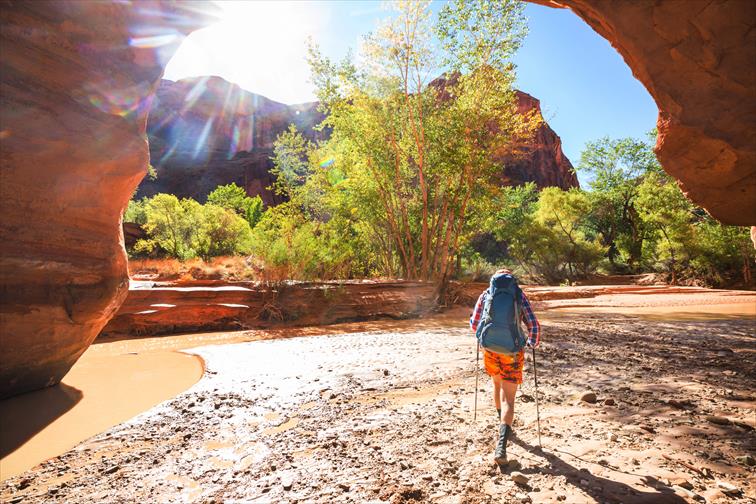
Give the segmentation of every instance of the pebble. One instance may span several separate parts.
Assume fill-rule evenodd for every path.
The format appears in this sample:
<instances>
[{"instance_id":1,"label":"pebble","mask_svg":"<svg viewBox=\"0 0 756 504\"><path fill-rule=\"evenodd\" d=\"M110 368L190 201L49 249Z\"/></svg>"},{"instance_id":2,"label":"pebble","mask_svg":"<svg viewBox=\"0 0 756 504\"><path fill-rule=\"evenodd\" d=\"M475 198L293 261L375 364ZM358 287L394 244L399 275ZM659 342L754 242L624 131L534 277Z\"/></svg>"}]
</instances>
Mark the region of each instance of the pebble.
<instances>
[{"instance_id":1,"label":"pebble","mask_svg":"<svg viewBox=\"0 0 756 504\"><path fill-rule=\"evenodd\" d=\"M523 465L516 459L512 459L507 462L507 469L511 471L515 471L520 469Z\"/></svg>"},{"instance_id":2,"label":"pebble","mask_svg":"<svg viewBox=\"0 0 756 504\"><path fill-rule=\"evenodd\" d=\"M716 483L718 488L724 493L731 496L740 494L741 490L737 487L727 482L719 480Z\"/></svg>"},{"instance_id":3,"label":"pebble","mask_svg":"<svg viewBox=\"0 0 756 504\"><path fill-rule=\"evenodd\" d=\"M618 441L618 437L617 434L613 433L608 433L607 435L607 439L611 442L616 442Z\"/></svg>"},{"instance_id":4,"label":"pebble","mask_svg":"<svg viewBox=\"0 0 756 504\"><path fill-rule=\"evenodd\" d=\"M515 493L515 498L520 502L528 503L532 502L531 498L526 494L522 493Z\"/></svg>"},{"instance_id":5,"label":"pebble","mask_svg":"<svg viewBox=\"0 0 756 504\"><path fill-rule=\"evenodd\" d=\"M736 460L743 465L752 466L756 465L756 460L753 456L749 455L744 455L746 456L742 456L736 457Z\"/></svg>"},{"instance_id":6,"label":"pebble","mask_svg":"<svg viewBox=\"0 0 756 504\"><path fill-rule=\"evenodd\" d=\"M711 423L713 423L719 425L727 425L731 423L729 419L725 417L713 415L707 415L705 419Z\"/></svg>"},{"instance_id":7,"label":"pebble","mask_svg":"<svg viewBox=\"0 0 756 504\"><path fill-rule=\"evenodd\" d=\"M674 477L670 479L670 484L672 485L676 485L683 488L688 490L692 490L693 489L693 485L685 478L681 477Z\"/></svg>"},{"instance_id":8,"label":"pebble","mask_svg":"<svg viewBox=\"0 0 756 504\"><path fill-rule=\"evenodd\" d=\"M510 477L512 481L519 485L527 485L529 479L527 476L520 472L515 471L510 474Z\"/></svg>"},{"instance_id":9,"label":"pebble","mask_svg":"<svg viewBox=\"0 0 756 504\"><path fill-rule=\"evenodd\" d=\"M597 402L597 397L595 393L593 392L587 392L583 394L582 394L580 398L580 401L592 404Z\"/></svg>"},{"instance_id":10,"label":"pebble","mask_svg":"<svg viewBox=\"0 0 756 504\"><path fill-rule=\"evenodd\" d=\"M603 401L603 404L607 406L613 406L617 404L613 398L608 398Z\"/></svg>"},{"instance_id":11,"label":"pebble","mask_svg":"<svg viewBox=\"0 0 756 504\"><path fill-rule=\"evenodd\" d=\"M281 483L284 489L284 490L288 491L292 489L293 483L293 479L290 475L286 475L281 478Z\"/></svg>"}]
</instances>

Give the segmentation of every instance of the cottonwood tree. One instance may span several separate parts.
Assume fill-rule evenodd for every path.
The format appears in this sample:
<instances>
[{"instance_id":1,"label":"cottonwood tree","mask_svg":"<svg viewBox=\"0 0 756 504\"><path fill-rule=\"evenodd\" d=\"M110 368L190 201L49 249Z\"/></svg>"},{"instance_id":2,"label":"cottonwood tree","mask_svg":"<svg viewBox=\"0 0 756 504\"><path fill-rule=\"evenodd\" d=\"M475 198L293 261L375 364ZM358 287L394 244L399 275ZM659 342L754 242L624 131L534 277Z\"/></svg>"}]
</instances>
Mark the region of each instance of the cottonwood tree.
<instances>
[{"instance_id":1,"label":"cottonwood tree","mask_svg":"<svg viewBox=\"0 0 756 504\"><path fill-rule=\"evenodd\" d=\"M513 91L514 69L510 58L519 47L527 30L521 2L480 0L471 2L455 1L443 7L434 26L428 2L402 1L394 3L395 14L364 40L362 64L356 65L350 57L338 63L323 56L315 45L310 45L309 62L322 109L328 114L322 126L332 129L331 139L319 148L321 172L309 168L321 194L331 191L341 197L340 204L348 202L359 223L358 227L380 252L384 266L398 265L397 273L406 278L446 282L473 212L498 188L496 177L502 167L494 160L503 153L512 153L530 137L540 118L518 115ZM430 80L442 70L447 71L442 78Z\"/></svg>"}]
</instances>

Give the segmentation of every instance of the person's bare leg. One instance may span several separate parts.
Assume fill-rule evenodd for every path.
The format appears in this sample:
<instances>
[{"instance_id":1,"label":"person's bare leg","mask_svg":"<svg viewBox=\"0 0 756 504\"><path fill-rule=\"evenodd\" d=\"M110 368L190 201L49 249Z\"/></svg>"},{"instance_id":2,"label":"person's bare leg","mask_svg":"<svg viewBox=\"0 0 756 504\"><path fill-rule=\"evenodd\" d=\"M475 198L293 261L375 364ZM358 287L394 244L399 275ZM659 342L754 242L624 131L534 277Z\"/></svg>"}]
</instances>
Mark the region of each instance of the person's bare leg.
<instances>
[{"instance_id":1,"label":"person's bare leg","mask_svg":"<svg viewBox=\"0 0 756 504\"><path fill-rule=\"evenodd\" d=\"M495 407L497 411L502 411L502 398L501 383L499 377L494 376L492 379L494 388L493 392L494 400Z\"/></svg>"},{"instance_id":2,"label":"person's bare leg","mask_svg":"<svg viewBox=\"0 0 756 504\"><path fill-rule=\"evenodd\" d=\"M501 423L511 426L513 422L515 403L515 398L518 385L515 383L501 380L499 383L503 397L504 407L502 410Z\"/></svg>"}]
</instances>

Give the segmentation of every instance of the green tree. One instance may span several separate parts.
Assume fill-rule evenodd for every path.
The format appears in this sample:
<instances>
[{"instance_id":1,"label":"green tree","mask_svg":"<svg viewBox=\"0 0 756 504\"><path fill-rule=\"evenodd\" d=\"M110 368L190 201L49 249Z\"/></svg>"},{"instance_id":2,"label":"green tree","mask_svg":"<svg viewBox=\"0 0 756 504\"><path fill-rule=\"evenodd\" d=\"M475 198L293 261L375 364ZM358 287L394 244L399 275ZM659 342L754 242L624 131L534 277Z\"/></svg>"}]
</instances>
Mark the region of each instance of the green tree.
<instances>
[{"instance_id":1,"label":"green tree","mask_svg":"<svg viewBox=\"0 0 756 504\"><path fill-rule=\"evenodd\" d=\"M656 259L665 262L672 275L672 283L676 283L677 278L690 259L694 235L692 225L695 208L691 202L685 198L677 185L664 176L658 175L650 175L639 185L637 200L639 215L654 234L650 239L654 241Z\"/></svg>"},{"instance_id":2,"label":"green tree","mask_svg":"<svg viewBox=\"0 0 756 504\"><path fill-rule=\"evenodd\" d=\"M247 220L227 208L212 204L207 204L202 207L197 220L194 224L197 228L193 245L197 255L206 260L212 257L225 255L244 254L250 253L252 236L250 227Z\"/></svg>"},{"instance_id":3,"label":"green tree","mask_svg":"<svg viewBox=\"0 0 756 504\"><path fill-rule=\"evenodd\" d=\"M645 140L631 138L615 139L604 137L596 141L588 142L582 153L578 169L592 177L590 183L591 212L588 224L601 238L602 243L607 247L607 256L613 268L618 269L617 260L622 251L626 251L627 261L630 269L637 269L642 256L644 239L646 230L636 208L635 202L640 182L647 174L661 174L661 168L653 152L652 139L656 136L653 130Z\"/></svg>"},{"instance_id":4,"label":"green tree","mask_svg":"<svg viewBox=\"0 0 756 504\"><path fill-rule=\"evenodd\" d=\"M368 226L375 230L370 236L375 248L383 251L382 265L399 265L398 274L405 277L446 281L461 244L471 236L469 224L477 203L495 190L494 177L500 169L492 154L511 150L516 143L528 137L539 118L518 116L512 86L514 71L509 59L524 35L523 5L515 2L478 2L467 5L459 2L445 6L438 25L433 27L427 2L395 2L396 14L365 40L366 64L358 69L349 59L337 64L320 54L316 46L311 46L309 60L321 105L328 114L323 126L333 130L330 141L319 149L319 158L328 160L321 170L326 177L312 177L317 171L311 156L295 155L296 174L308 172L300 163L309 158L309 176L318 183L305 184L306 191L331 192L352 202L363 233ZM443 78L429 83L428 78L443 60L452 71ZM290 137L285 143L297 146Z\"/></svg>"},{"instance_id":5,"label":"green tree","mask_svg":"<svg viewBox=\"0 0 756 504\"><path fill-rule=\"evenodd\" d=\"M534 263L548 280L552 282L564 278L572 280L584 277L588 274L594 272L606 248L586 234L586 219L590 210L590 202L586 193L578 189L564 191L558 188L552 187L541 191L537 209L534 214L535 228L530 250Z\"/></svg>"},{"instance_id":6,"label":"green tree","mask_svg":"<svg viewBox=\"0 0 756 504\"><path fill-rule=\"evenodd\" d=\"M135 200L133 199L129 201L127 208L124 213L123 222L131 222L139 224L140 226L145 224L147 220L146 206L149 199L145 197L140 200Z\"/></svg>"},{"instance_id":7,"label":"green tree","mask_svg":"<svg viewBox=\"0 0 756 504\"><path fill-rule=\"evenodd\" d=\"M263 209L263 202L259 195L253 197L249 197L243 188L232 183L223 186L219 186L207 195L207 203L235 212L246 219L251 229L255 227L262 215Z\"/></svg>"},{"instance_id":8,"label":"green tree","mask_svg":"<svg viewBox=\"0 0 756 504\"><path fill-rule=\"evenodd\" d=\"M295 189L303 185L309 173L310 168L309 155L312 149L312 144L299 133L294 124L290 124L288 129L280 134L274 143L273 166L270 173L275 176L275 181L272 186L276 194L291 198Z\"/></svg>"},{"instance_id":9,"label":"green tree","mask_svg":"<svg viewBox=\"0 0 756 504\"><path fill-rule=\"evenodd\" d=\"M181 259L192 258L195 254L192 244L195 237L196 227L192 224L196 221L197 207L198 203L190 199L179 200L176 196L169 194L158 194L145 202L146 220L143 227L149 236L149 240L139 240L135 246L136 252L147 252L152 251L158 246L174 257Z\"/></svg>"}]
</instances>

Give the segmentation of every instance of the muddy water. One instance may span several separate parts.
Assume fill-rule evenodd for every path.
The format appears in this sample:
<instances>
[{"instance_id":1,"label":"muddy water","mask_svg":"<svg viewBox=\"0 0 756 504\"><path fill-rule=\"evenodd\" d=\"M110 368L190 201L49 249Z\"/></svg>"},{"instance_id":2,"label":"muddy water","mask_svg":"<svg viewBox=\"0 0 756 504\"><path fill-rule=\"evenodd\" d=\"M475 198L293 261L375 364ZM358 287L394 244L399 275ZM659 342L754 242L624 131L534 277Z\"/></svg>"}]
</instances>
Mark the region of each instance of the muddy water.
<instances>
[{"instance_id":1,"label":"muddy water","mask_svg":"<svg viewBox=\"0 0 756 504\"><path fill-rule=\"evenodd\" d=\"M3 419L0 431L0 480L20 473L49 458L65 452L80 442L128 419L185 390L198 381L203 374L203 363L199 357L185 353L166 351L138 352L138 345L133 345L133 352L119 353L107 345L93 345L82 357L58 386L12 398L0 402L0 415Z\"/></svg>"},{"instance_id":2,"label":"muddy water","mask_svg":"<svg viewBox=\"0 0 756 504\"><path fill-rule=\"evenodd\" d=\"M668 321L717 320L732 318L756 318L756 301L741 303L727 303L706 305L702 304L693 304L678 306L571 306L555 308L554 311L567 313L598 314L619 314L637 317L649 320Z\"/></svg>"}]
</instances>

